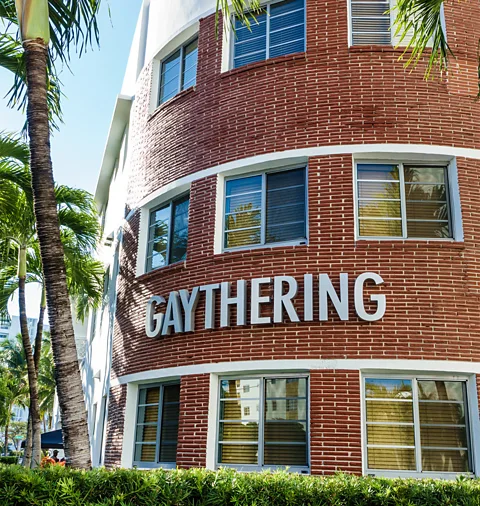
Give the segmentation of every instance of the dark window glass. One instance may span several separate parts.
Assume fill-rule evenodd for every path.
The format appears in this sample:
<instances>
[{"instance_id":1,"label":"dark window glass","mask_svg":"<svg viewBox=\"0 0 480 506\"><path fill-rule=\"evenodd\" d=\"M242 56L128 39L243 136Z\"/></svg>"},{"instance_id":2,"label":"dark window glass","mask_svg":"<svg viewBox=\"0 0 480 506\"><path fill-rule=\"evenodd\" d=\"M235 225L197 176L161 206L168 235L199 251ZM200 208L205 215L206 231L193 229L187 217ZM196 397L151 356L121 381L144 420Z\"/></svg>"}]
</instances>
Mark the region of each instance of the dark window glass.
<instances>
[{"instance_id":1,"label":"dark window glass","mask_svg":"<svg viewBox=\"0 0 480 506\"><path fill-rule=\"evenodd\" d=\"M160 89L160 103L164 103L181 91L195 85L196 81L198 54L198 37L176 51L169 57L162 62L161 70Z\"/></svg>"},{"instance_id":2,"label":"dark window glass","mask_svg":"<svg viewBox=\"0 0 480 506\"><path fill-rule=\"evenodd\" d=\"M150 219L147 259L147 272L169 264L184 260L186 256L188 237L189 195L173 201L169 204L151 212Z\"/></svg>"},{"instance_id":3,"label":"dark window glass","mask_svg":"<svg viewBox=\"0 0 480 506\"><path fill-rule=\"evenodd\" d=\"M137 425L136 429L134 461L139 464L153 464L163 463L174 464L176 460L176 454L178 435L178 429L180 394L180 388L179 384L142 388L139 393L139 400L137 416Z\"/></svg>"},{"instance_id":4,"label":"dark window glass","mask_svg":"<svg viewBox=\"0 0 480 506\"><path fill-rule=\"evenodd\" d=\"M274 57L305 51L305 11L304 0L287 0L266 5L263 11L250 19L250 28L244 25L237 19L235 23L234 58L233 65L235 69L244 65Z\"/></svg>"},{"instance_id":5,"label":"dark window glass","mask_svg":"<svg viewBox=\"0 0 480 506\"><path fill-rule=\"evenodd\" d=\"M227 181L226 186L225 217L225 238L224 247L229 248L302 240L306 240L306 201L305 168L297 169L247 177Z\"/></svg>"}]
</instances>

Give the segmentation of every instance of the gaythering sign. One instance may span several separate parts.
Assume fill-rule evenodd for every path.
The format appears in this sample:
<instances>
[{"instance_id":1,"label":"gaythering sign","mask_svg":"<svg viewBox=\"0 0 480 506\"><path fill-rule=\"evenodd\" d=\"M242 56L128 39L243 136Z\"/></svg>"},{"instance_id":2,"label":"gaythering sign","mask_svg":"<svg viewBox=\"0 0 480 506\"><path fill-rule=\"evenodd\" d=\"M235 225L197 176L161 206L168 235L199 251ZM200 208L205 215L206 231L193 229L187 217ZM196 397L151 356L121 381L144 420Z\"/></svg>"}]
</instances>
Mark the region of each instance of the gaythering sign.
<instances>
[{"instance_id":1,"label":"gaythering sign","mask_svg":"<svg viewBox=\"0 0 480 506\"><path fill-rule=\"evenodd\" d=\"M231 282L224 282L195 287L190 291L185 289L170 292L167 300L161 296L152 296L148 301L145 327L147 336L152 338L173 333L193 332L195 324L195 312L201 296L205 297L205 308L204 329L215 329L215 313L216 293L220 292L220 328L236 326L282 323L286 314L290 322L313 321L314 298L319 308L319 321L326 321L328 317L328 304L330 300L341 320L348 321L349 315L348 273L341 273L340 278L340 289L338 294L327 274L319 274L317 279L311 274L303 275L303 321L299 318L294 302L299 287L296 279L291 276L280 276L252 279L249 283L245 280L236 280L236 294L231 296ZM370 295L369 300L375 304L375 312L367 312L364 301L364 292L366 281L378 286L384 282L379 274L368 272L360 274L354 281L354 305L357 316L362 320L371 322L381 319L386 312L386 296L382 294ZM273 315L261 315L264 304L273 304ZM262 293L262 289L273 284L273 296ZM231 310L236 307L236 317L234 322L231 321ZM165 312L157 312L157 307L166 305ZM247 322L247 305L250 309L250 316ZM314 291L314 281L318 286Z\"/></svg>"}]
</instances>

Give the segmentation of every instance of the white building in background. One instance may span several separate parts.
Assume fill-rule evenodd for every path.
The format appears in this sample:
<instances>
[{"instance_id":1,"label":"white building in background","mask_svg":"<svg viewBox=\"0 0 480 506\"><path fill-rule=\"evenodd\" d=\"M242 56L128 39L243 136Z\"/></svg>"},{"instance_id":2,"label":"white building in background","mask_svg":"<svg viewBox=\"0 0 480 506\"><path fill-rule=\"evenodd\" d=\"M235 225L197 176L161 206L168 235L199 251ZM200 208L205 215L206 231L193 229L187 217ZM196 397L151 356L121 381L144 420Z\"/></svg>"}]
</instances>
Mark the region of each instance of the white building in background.
<instances>
[{"instance_id":1,"label":"white building in background","mask_svg":"<svg viewBox=\"0 0 480 506\"><path fill-rule=\"evenodd\" d=\"M4 320L0 320L0 342L5 339L14 339L16 335L21 334L20 323L20 317L15 315L16 316L12 316L10 321ZM37 328L38 318L27 318L29 336L32 344L35 338ZM48 324L44 324L43 332L47 332L51 329Z\"/></svg>"}]
</instances>

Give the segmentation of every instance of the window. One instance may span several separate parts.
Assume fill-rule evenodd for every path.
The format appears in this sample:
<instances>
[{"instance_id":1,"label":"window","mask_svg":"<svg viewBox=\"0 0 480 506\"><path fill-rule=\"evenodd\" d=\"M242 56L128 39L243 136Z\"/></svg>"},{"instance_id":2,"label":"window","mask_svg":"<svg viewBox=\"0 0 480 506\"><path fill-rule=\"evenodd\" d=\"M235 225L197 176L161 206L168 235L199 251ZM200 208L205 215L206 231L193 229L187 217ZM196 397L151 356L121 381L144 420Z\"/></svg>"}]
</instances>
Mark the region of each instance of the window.
<instances>
[{"instance_id":1,"label":"window","mask_svg":"<svg viewBox=\"0 0 480 506\"><path fill-rule=\"evenodd\" d=\"M466 382L454 380L409 378L365 378L365 407L367 470L451 473L467 473L472 472L466 392Z\"/></svg>"},{"instance_id":2,"label":"window","mask_svg":"<svg viewBox=\"0 0 480 506\"><path fill-rule=\"evenodd\" d=\"M277 378L275 384L270 377L263 378L233 379L223 379L220 383L220 403L218 435L218 465L250 469L257 468L285 466L300 470L308 469L307 377ZM249 385L250 391L245 395L243 385Z\"/></svg>"},{"instance_id":3,"label":"window","mask_svg":"<svg viewBox=\"0 0 480 506\"><path fill-rule=\"evenodd\" d=\"M390 29L391 22L389 10L391 5L389 0L351 0L351 25L352 45L392 45L392 33Z\"/></svg>"},{"instance_id":4,"label":"window","mask_svg":"<svg viewBox=\"0 0 480 506\"><path fill-rule=\"evenodd\" d=\"M252 17L250 29L243 24L236 18L235 27L233 54L233 68L237 68L250 63L260 61L279 56L305 51L305 7L304 0L288 0L268 3L260 14L255 16L256 22Z\"/></svg>"},{"instance_id":5,"label":"window","mask_svg":"<svg viewBox=\"0 0 480 506\"><path fill-rule=\"evenodd\" d=\"M180 384L166 384L165 385L144 387L139 390L139 398L136 429L134 457L134 465L142 467L154 467L159 464L175 467L178 435L180 395Z\"/></svg>"},{"instance_id":6,"label":"window","mask_svg":"<svg viewBox=\"0 0 480 506\"><path fill-rule=\"evenodd\" d=\"M453 237L450 214L447 166L426 166L401 164L380 164L358 163L356 168L357 182L357 197L358 235L362 237L372 237L442 239Z\"/></svg>"},{"instance_id":7,"label":"window","mask_svg":"<svg viewBox=\"0 0 480 506\"><path fill-rule=\"evenodd\" d=\"M185 260L187 251L188 231L189 195L186 195L163 206L154 210L150 214L149 234L147 256L147 272L169 264Z\"/></svg>"},{"instance_id":8,"label":"window","mask_svg":"<svg viewBox=\"0 0 480 506\"><path fill-rule=\"evenodd\" d=\"M198 38L195 39L184 45L178 49L170 56L162 61L161 69L160 92L160 103L166 102L181 91L193 86L196 84L196 80L198 53Z\"/></svg>"},{"instance_id":9,"label":"window","mask_svg":"<svg viewBox=\"0 0 480 506\"><path fill-rule=\"evenodd\" d=\"M269 173L227 180L226 185L224 248L232 248L279 243L306 241L306 199L305 168Z\"/></svg>"}]
</instances>

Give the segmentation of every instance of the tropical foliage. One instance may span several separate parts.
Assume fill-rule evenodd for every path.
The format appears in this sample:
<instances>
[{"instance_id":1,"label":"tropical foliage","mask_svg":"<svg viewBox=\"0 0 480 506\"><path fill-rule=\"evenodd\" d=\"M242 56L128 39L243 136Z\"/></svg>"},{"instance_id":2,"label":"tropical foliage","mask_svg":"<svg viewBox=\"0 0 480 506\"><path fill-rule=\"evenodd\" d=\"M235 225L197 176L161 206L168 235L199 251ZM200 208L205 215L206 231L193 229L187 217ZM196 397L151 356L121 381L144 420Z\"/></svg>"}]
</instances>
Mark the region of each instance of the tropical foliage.
<instances>
[{"instance_id":1,"label":"tropical foliage","mask_svg":"<svg viewBox=\"0 0 480 506\"><path fill-rule=\"evenodd\" d=\"M199 469L168 471L163 470L153 471L122 470L110 471L99 469L87 472L81 472L56 466L51 466L42 470L29 471L17 466L0 467L0 505L5 506L31 506L36 505L53 506L59 504L70 506L120 506L125 505L148 506L152 505L173 506L369 506L420 506L447 505L478 506L480 502L480 480L460 479L456 481L405 479L389 479L362 477L341 474L326 478L278 472L274 473L240 473L228 468L216 472Z\"/></svg>"}]
</instances>

